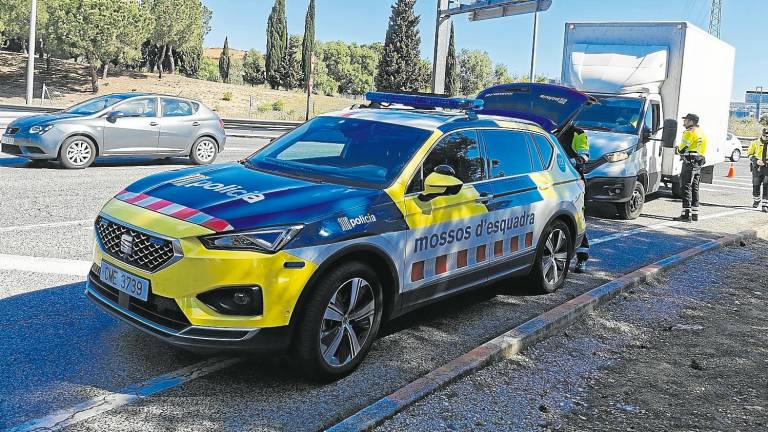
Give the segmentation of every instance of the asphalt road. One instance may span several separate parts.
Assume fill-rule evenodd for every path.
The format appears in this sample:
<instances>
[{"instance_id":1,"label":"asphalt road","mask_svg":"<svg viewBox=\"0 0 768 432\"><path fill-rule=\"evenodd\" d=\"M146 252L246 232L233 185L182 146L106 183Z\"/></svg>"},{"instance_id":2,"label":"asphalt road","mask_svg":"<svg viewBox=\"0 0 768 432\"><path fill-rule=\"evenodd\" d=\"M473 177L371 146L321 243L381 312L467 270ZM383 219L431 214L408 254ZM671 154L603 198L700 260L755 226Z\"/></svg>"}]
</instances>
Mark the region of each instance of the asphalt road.
<instances>
[{"instance_id":1,"label":"asphalt road","mask_svg":"<svg viewBox=\"0 0 768 432\"><path fill-rule=\"evenodd\" d=\"M34 168L23 159L0 154L0 346L4 355L0 367L0 429L16 426L92 400L112 401L97 414L70 426L70 430L316 430L332 424L477 345L585 291L632 270L715 237L744 230L768 222L768 215L752 211L748 163L737 163L737 179L725 179L726 164L718 165L715 184L703 186L702 222L694 224L676 224L669 221L680 212L680 202L663 193L648 202L642 217L632 222L616 220L609 207L596 207L589 219L589 233L593 243L590 272L586 276L572 275L563 291L547 296L525 296L519 280L511 280L428 307L388 324L359 371L336 383L320 385L306 381L289 367L285 358L237 359L230 357L201 357L165 345L105 315L83 296L83 282L92 248L91 223L102 205L125 185L150 173L187 166L185 158L159 161L144 159L99 160L93 167L82 171L65 171L54 165ZM264 144L266 140L231 138L219 161L238 160ZM169 389L125 404L125 395L136 391L136 385L150 381L168 385ZM221 369L204 374L212 364Z\"/></svg>"}]
</instances>

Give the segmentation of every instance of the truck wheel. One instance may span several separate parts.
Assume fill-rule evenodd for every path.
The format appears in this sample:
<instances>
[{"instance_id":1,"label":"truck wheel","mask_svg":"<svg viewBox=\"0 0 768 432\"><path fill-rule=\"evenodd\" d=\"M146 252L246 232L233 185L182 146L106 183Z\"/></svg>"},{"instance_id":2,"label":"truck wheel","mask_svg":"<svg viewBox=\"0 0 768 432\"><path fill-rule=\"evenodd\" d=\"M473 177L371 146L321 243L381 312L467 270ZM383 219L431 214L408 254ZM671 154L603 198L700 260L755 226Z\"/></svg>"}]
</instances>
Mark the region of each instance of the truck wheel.
<instances>
[{"instance_id":1,"label":"truck wheel","mask_svg":"<svg viewBox=\"0 0 768 432\"><path fill-rule=\"evenodd\" d=\"M680 181L676 181L672 181L671 184L671 192L673 197L677 199L681 199L682 197L682 189Z\"/></svg>"},{"instance_id":2,"label":"truck wheel","mask_svg":"<svg viewBox=\"0 0 768 432\"><path fill-rule=\"evenodd\" d=\"M555 220L544 229L538 245L534 265L528 277L532 289L536 292L543 294L553 293L564 285L570 264L574 246L569 227L560 220Z\"/></svg>"},{"instance_id":3,"label":"truck wheel","mask_svg":"<svg viewBox=\"0 0 768 432\"><path fill-rule=\"evenodd\" d=\"M96 157L96 148L93 142L88 138L81 136L74 136L65 140L60 147L58 160L66 169L82 169L87 167L92 164Z\"/></svg>"},{"instance_id":4,"label":"truck wheel","mask_svg":"<svg viewBox=\"0 0 768 432\"><path fill-rule=\"evenodd\" d=\"M380 326L383 312L383 300L381 287L377 275L369 266L359 262L350 262L341 265L331 271L313 288L313 292L304 309L297 330L293 350L302 372L311 378L323 381L336 380L352 372L362 361L368 352Z\"/></svg>"},{"instance_id":5,"label":"truck wheel","mask_svg":"<svg viewBox=\"0 0 768 432\"><path fill-rule=\"evenodd\" d=\"M645 200L645 189L642 183L636 181L631 198L626 202L616 204L620 218L624 220L632 220L636 219L640 216Z\"/></svg>"}]
</instances>

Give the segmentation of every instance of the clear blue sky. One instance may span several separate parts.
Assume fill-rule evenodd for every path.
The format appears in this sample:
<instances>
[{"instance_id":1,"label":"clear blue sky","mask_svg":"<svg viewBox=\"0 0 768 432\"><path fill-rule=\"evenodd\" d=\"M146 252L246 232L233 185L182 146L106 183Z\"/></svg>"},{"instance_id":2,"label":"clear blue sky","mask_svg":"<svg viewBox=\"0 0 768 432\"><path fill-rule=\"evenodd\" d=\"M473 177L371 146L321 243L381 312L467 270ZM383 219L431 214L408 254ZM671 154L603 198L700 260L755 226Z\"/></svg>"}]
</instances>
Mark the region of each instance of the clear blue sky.
<instances>
[{"instance_id":1,"label":"clear blue sky","mask_svg":"<svg viewBox=\"0 0 768 432\"><path fill-rule=\"evenodd\" d=\"M552 8L540 15L537 72L552 77L559 77L564 26L565 21L687 20L704 29L708 28L710 0L553 0ZM736 48L736 65L732 100L743 101L745 91L759 85L768 86L768 51L761 37L765 32L768 2L761 0L723 0L721 38ZM494 61L507 64L510 72L527 73L530 60L530 44L532 33L532 15L526 15L478 22L469 22L466 16L454 17L457 48L482 49L488 52ZM316 38L323 41L340 40L363 43L383 41L393 0L316 0ZM206 46L222 46L225 35L229 37L230 47L242 49L255 48L264 52L266 36L266 22L274 0L202 0L213 12L212 29L205 41ZM417 12L421 17L422 56L431 59L437 0L417 0ZM303 33L304 18L309 0L286 0L289 32L298 34Z\"/></svg>"}]
</instances>

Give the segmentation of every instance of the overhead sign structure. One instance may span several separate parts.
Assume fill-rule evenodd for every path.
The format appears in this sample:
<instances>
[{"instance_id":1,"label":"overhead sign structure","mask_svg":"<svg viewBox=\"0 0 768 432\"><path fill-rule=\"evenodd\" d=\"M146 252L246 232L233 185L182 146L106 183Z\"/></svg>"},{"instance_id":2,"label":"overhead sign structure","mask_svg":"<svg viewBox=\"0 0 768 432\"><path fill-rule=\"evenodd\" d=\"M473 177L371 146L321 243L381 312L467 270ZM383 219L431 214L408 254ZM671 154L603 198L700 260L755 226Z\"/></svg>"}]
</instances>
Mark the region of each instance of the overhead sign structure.
<instances>
[{"instance_id":1,"label":"overhead sign structure","mask_svg":"<svg viewBox=\"0 0 768 432\"><path fill-rule=\"evenodd\" d=\"M548 10L552 4L552 0L437 0L437 12L433 69L433 77L432 87L434 93L444 93L447 54L450 34L450 22L452 16L462 14L469 14L469 21L476 21L540 12ZM531 64L531 76L533 76L533 66L535 62L535 51L538 16L537 14L534 23L534 32Z\"/></svg>"},{"instance_id":2,"label":"overhead sign structure","mask_svg":"<svg viewBox=\"0 0 768 432\"><path fill-rule=\"evenodd\" d=\"M745 102L747 103L756 104L754 103L768 104L768 91L746 91Z\"/></svg>"}]
</instances>

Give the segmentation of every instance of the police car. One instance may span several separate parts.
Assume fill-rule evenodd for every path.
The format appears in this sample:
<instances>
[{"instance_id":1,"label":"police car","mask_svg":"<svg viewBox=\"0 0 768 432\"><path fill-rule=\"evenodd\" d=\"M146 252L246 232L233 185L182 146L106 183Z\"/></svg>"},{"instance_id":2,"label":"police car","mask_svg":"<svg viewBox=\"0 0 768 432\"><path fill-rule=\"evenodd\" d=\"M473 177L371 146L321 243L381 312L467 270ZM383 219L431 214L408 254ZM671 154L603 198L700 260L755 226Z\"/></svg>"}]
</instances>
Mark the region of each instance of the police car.
<instances>
[{"instance_id":1,"label":"police car","mask_svg":"<svg viewBox=\"0 0 768 432\"><path fill-rule=\"evenodd\" d=\"M555 137L588 99L584 94L556 86L517 84L486 91L479 100L376 93L366 95L376 108L353 109L320 116L291 131L248 158L237 162L158 173L133 183L106 204L95 221L96 248L85 294L111 314L174 345L195 349L246 349L258 352L290 350L304 372L315 379L334 379L352 371L367 353L382 322L432 302L509 276L526 276L511 283L519 288L551 293L563 285L575 246L584 234L584 186Z\"/></svg>"}]
</instances>

